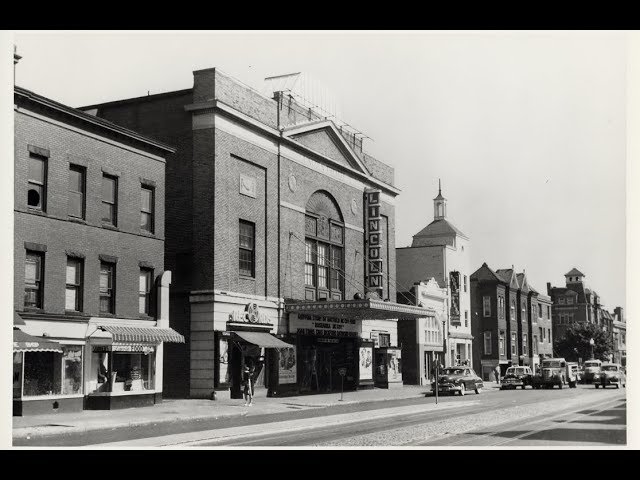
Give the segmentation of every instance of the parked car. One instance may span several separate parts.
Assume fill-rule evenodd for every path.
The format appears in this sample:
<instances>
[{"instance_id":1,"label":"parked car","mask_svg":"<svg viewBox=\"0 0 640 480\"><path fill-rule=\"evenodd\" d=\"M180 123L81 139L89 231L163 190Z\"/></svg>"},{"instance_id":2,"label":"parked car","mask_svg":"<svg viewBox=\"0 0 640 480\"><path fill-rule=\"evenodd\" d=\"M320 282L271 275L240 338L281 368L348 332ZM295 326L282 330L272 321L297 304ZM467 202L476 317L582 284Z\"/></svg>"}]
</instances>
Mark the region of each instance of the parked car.
<instances>
[{"instance_id":1,"label":"parked car","mask_svg":"<svg viewBox=\"0 0 640 480\"><path fill-rule=\"evenodd\" d=\"M532 386L533 378L533 373L530 367L526 366L510 366L506 371L501 380L501 390L520 387L523 389L528 385Z\"/></svg>"},{"instance_id":2,"label":"parked car","mask_svg":"<svg viewBox=\"0 0 640 480\"><path fill-rule=\"evenodd\" d=\"M482 379L471 368L459 366L460 367L450 367L444 368L438 378L438 382L437 389L438 393L453 393L458 392L461 396L465 395L468 391L475 391L476 394L479 394L484 385ZM436 381L431 383L432 391L436 391Z\"/></svg>"},{"instance_id":3,"label":"parked car","mask_svg":"<svg viewBox=\"0 0 640 480\"><path fill-rule=\"evenodd\" d=\"M626 387L626 376L621 365L614 363L603 363L601 367L600 373L593 378L593 382L596 388L609 386L613 385L617 388L619 388L621 384Z\"/></svg>"},{"instance_id":4,"label":"parked car","mask_svg":"<svg viewBox=\"0 0 640 480\"><path fill-rule=\"evenodd\" d=\"M602 362L599 360L592 359L584 362L584 375L583 379L585 383L589 384L593 382L595 375L600 373Z\"/></svg>"}]
</instances>

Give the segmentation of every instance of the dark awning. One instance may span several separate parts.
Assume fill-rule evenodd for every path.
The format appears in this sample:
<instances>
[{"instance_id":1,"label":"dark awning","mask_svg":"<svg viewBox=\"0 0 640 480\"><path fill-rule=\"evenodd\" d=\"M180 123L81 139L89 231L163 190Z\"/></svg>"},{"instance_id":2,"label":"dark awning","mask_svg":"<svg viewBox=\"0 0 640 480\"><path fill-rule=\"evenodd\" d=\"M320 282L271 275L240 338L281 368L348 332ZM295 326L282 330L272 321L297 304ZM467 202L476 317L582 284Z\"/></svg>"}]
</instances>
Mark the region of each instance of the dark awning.
<instances>
[{"instance_id":1,"label":"dark awning","mask_svg":"<svg viewBox=\"0 0 640 480\"><path fill-rule=\"evenodd\" d=\"M13 334L13 352L48 352L63 353L59 343L39 337L31 336L19 329L14 327Z\"/></svg>"},{"instance_id":2,"label":"dark awning","mask_svg":"<svg viewBox=\"0 0 640 480\"><path fill-rule=\"evenodd\" d=\"M244 340L248 342L261 347L272 348L291 348L292 345L281 340L268 333L264 332L256 332L236 331L235 334Z\"/></svg>"},{"instance_id":3,"label":"dark awning","mask_svg":"<svg viewBox=\"0 0 640 480\"><path fill-rule=\"evenodd\" d=\"M360 300L338 300L315 302L301 302L291 303L286 305L286 311L292 313L305 314L329 317L344 318L353 318L362 320L385 319L412 319L429 317L433 317L436 313L433 309L392 302L387 302L375 299L364 299Z\"/></svg>"},{"instance_id":4,"label":"dark awning","mask_svg":"<svg viewBox=\"0 0 640 480\"><path fill-rule=\"evenodd\" d=\"M135 327L107 325L99 326L100 329L109 333L113 336L113 341L120 343L136 343L140 342L155 343L162 342L181 343L185 343L184 337L173 329L169 328Z\"/></svg>"}]
</instances>

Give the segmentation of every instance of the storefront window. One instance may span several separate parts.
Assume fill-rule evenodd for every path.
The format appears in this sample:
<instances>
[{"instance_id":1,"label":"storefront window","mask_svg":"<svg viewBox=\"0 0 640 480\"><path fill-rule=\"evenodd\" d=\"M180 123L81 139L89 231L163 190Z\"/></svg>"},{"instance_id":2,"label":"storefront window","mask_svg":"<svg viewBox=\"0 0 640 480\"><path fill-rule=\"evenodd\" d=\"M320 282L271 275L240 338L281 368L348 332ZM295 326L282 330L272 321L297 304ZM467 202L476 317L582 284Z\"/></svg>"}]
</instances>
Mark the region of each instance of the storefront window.
<instances>
[{"instance_id":1,"label":"storefront window","mask_svg":"<svg viewBox=\"0 0 640 480\"><path fill-rule=\"evenodd\" d=\"M78 345L61 346L63 353L47 352L24 352L24 386L23 393L25 397L34 396L57 395L69 395L82 394L82 346ZM22 367L14 353L14 395L19 394L20 371Z\"/></svg>"},{"instance_id":2,"label":"storefront window","mask_svg":"<svg viewBox=\"0 0 640 480\"><path fill-rule=\"evenodd\" d=\"M90 377L91 392L142 392L155 389L155 346L124 345L126 346L100 347L95 347L92 356L92 370ZM128 351L105 351L109 348L126 348Z\"/></svg>"}]
</instances>

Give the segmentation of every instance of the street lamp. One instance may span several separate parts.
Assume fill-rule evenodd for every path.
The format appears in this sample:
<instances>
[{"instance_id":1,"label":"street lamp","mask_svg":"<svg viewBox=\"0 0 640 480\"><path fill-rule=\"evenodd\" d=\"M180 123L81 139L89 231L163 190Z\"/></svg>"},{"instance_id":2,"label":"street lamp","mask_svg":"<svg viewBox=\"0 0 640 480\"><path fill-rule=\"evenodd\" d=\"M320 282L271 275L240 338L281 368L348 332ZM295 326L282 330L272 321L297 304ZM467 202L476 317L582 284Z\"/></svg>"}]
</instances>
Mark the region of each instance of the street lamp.
<instances>
[{"instance_id":1,"label":"street lamp","mask_svg":"<svg viewBox=\"0 0 640 480\"><path fill-rule=\"evenodd\" d=\"M593 361L594 357L594 348L595 342L593 338L591 338L589 342L589 343L591 347L591 358Z\"/></svg>"}]
</instances>

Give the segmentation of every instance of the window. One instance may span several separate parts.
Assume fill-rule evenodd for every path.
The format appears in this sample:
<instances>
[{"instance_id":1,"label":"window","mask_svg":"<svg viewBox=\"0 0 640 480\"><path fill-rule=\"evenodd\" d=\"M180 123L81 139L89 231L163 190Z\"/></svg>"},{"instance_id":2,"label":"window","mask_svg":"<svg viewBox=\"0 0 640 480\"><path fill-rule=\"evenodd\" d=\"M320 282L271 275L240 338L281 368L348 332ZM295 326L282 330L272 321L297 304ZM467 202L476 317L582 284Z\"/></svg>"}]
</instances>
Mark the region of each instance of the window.
<instances>
[{"instance_id":1,"label":"window","mask_svg":"<svg viewBox=\"0 0 640 480\"><path fill-rule=\"evenodd\" d=\"M499 338L499 355L504 356L505 354L505 336L504 331L500 331Z\"/></svg>"},{"instance_id":2,"label":"window","mask_svg":"<svg viewBox=\"0 0 640 480\"><path fill-rule=\"evenodd\" d=\"M499 318L504 318L505 312L505 300L503 296L498 296L498 304L499 314Z\"/></svg>"},{"instance_id":3,"label":"window","mask_svg":"<svg viewBox=\"0 0 640 480\"><path fill-rule=\"evenodd\" d=\"M331 222L328 229L318 227L318 219L308 214L306 218L305 259L305 286L316 288L315 298L342 299L344 288L344 249L343 245L344 239L344 228L336 223ZM322 232L326 232L324 238L318 238Z\"/></svg>"},{"instance_id":4,"label":"window","mask_svg":"<svg viewBox=\"0 0 640 480\"><path fill-rule=\"evenodd\" d=\"M532 304L531 309L532 307L532 319L536 318L537 316L537 304Z\"/></svg>"},{"instance_id":5,"label":"window","mask_svg":"<svg viewBox=\"0 0 640 480\"><path fill-rule=\"evenodd\" d=\"M104 174L102 180L102 222L113 226L117 226L117 178L115 177Z\"/></svg>"},{"instance_id":6,"label":"window","mask_svg":"<svg viewBox=\"0 0 640 480\"><path fill-rule=\"evenodd\" d=\"M532 351L533 349L533 354L536 355L538 354L538 336L534 336L533 340Z\"/></svg>"},{"instance_id":7,"label":"window","mask_svg":"<svg viewBox=\"0 0 640 480\"><path fill-rule=\"evenodd\" d=\"M526 321L527 317L526 312L526 304L527 303L523 302L521 304L521 321Z\"/></svg>"},{"instance_id":8,"label":"window","mask_svg":"<svg viewBox=\"0 0 640 480\"><path fill-rule=\"evenodd\" d=\"M83 373L82 346L70 345L61 345L62 353L52 352L24 352L24 378L23 393L24 397L35 396L58 395L77 395L82 394L82 377Z\"/></svg>"},{"instance_id":9,"label":"window","mask_svg":"<svg viewBox=\"0 0 640 480\"><path fill-rule=\"evenodd\" d=\"M559 304L565 304L565 300L564 297L560 297L559 300Z\"/></svg>"},{"instance_id":10,"label":"window","mask_svg":"<svg viewBox=\"0 0 640 480\"><path fill-rule=\"evenodd\" d=\"M100 298L100 303L99 308L101 313L115 313L115 264L103 262L101 262L100 269L100 280L99 284Z\"/></svg>"},{"instance_id":11,"label":"window","mask_svg":"<svg viewBox=\"0 0 640 480\"><path fill-rule=\"evenodd\" d=\"M541 318L543 317L543 308L542 304L538 304L538 317Z\"/></svg>"},{"instance_id":12,"label":"window","mask_svg":"<svg viewBox=\"0 0 640 480\"><path fill-rule=\"evenodd\" d=\"M547 341L550 342L551 342L551 329L549 329L551 328L547 329Z\"/></svg>"},{"instance_id":13,"label":"window","mask_svg":"<svg viewBox=\"0 0 640 480\"><path fill-rule=\"evenodd\" d=\"M84 219L85 217L85 168L74 165L70 165L69 172L68 199L68 216Z\"/></svg>"},{"instance_id":14,"label":"window","mask_svg":"<svg viewBox=\"0 0 640 480\"><path fill-rule=\"evenodd\" d=\"M512 357L517 355L517 338L516 333L512 333L511 336L511 353Z\"/></svg>"},{"instance_id":15,"label":"window","mask_svg":"<svg viewBox=\"0 0 640 480\"><path fill-rule=\"evenodd\" d=\"M43 273L44 255L41 253L27 251L25 262L25 283L24 306L28 308L43 308Z\"/></svg>"},{"instance_id":16,"label":"window","mask_svg":"<svg viewBox=\"0 0 640 480\"><path fill-rule=\"evenodd\" d=\"M141 314L150 315L151 309L151 304L150 300L153 281L153 270L146 268L141 268L139 276L139 313Z\"/></svg>"},{"instance_id":17,"label":"window","mask_svg":"<svg viewBox=\"0 0 640 480\"><path fill-rule=\"evenodd\" d=\"M141 188L141 230L145 231L149 233L154 233L154 189L151 187L143 185Z\"/></svg>"},{"instance_id":18,"label":"window","mask_svg":"<svg viewBox=\"0 0 640 480\"><path fill-rule=\"evenodd\" d=\"M491 331L485 331L484 334L484 354L487 355L491 355L492 351L491 338Z\"/></svg>"},{"instance_id":19,"label":"window","mask_svg":"<svg viewBox=\"0 0 640 480\"><path fill-rule=\"evenodd\" d=\"M67 257L66 276L65 309L66 311L82 311L82 280L83 276L82 267L82 260L77 258Z\"/></svg>"},{"instance_id":20,"label":"window","mask_svg":"<svg viewBox=\"0 0 640 480\"><path fill-rule=\"evenodd\" d=\"M541 327L539 327L539 334L541 341L544 341L545 337L545 329Z\"/></svg>"},{"instance_id":21,"label":"window","mask_svg":"<svg viewBox=\"0 0 640 480\"><path fill-rule=\"evenodd\" d=\"M465 310L464 319L465 317L465 327L468 327L468 312L469 311Z\"/></svg>"},{"instance_id":22,"label":"window","mask_svg":"<svg viewBox=\"0 0 640 480\"><path fill-rule=\"evenodd\" d=\"M463 276L464 292L467 292L467 276L465 275Z\"/></svg>"},{"instance_id":23,"label":"window","mask_svg":"<svg viewBox=\"0 0 640 480\"><path fill-rule=\"evenodd\" d=\"M487 317L491 316L491 300L490 296L483 296L483 317Z\"/></svg>"},{"instance_id":24,"label":"window","mask_svg":"<svg viewBox=\"0 0 640 480\"><path fill-rule=\"evenodd\" d=\"M390 334L388 333L379 333L379 347L390 347L391 345L390 338Z\"/></svg>"},{"instance_id":25,"label":"window","mask_svg":"<svg viewBox=\"0 0 640 480\"><path fill-rule=\"evenodd\" d=\"M28 207L46 212L46 194L47 162L46 158L37 155L31 154L29 158L28 179L28 190L27 201Z\"/></svg>"},{"instance_id":26,"label":"window","mask_svg":"<svg viewBox=\"0 0 640 480\"><path fill-rule=\"evenodd\" d=\"M516 309L515 300L511 300L510 313L511 317L510 318L511 320L515 320L516 318Z\"/></svg>"},{"instance_id":27,"label":"window","mask_svg":"<svg viewBox=\"0 0 640 480\"><path fill-rule=\"evenodd\" d=\"M574 297L567 297L567 304L572 304L574 303L573 298Z\"/></svg>"},{"instance_id":28,"label":"window","mask_svg":"<svg viewBox=\"0 0 640 480\"><path fill-rule=\"evenodd\" d=\"M528 336L527 334L523 334L522 341L522 354L524 355L528 355Z\"/></svg>"},{"instance_id":29,"label":"window","mask_svg":"<svg viewBox=\"0 0 640 480\"><path fill-rule=\"evenodd\" d=\"M621 333L621 339L622 345L626 345L626 335L625 333Z\"/></svg>"},{"instance_id":30,"label":"window","mask_svg":"<svg viewBox=\"0 0 640 480\"><path fill-rule=\"evenodd\" d=\"M247 221L241 220L239 222L239 271L240 275L250 277L255 277L255 224Z\"/></svg>"}]
</instances>

